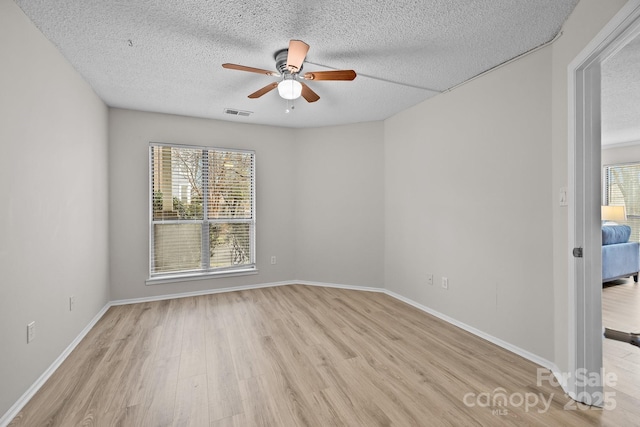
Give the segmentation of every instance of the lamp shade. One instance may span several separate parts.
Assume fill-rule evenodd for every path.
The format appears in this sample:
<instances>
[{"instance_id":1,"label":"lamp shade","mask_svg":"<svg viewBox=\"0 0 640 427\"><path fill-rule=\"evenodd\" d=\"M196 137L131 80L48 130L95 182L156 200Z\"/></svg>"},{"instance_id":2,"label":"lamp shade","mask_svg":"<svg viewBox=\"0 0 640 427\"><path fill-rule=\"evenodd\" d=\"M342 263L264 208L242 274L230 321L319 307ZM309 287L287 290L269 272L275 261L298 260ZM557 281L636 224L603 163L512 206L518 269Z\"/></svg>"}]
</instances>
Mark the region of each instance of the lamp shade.
<instances>
[{"instance_id":1,"label":"lamp shade","mask_svg":"<svg viewBox=\"0 0 640 427\"><path fill-rule=\"evenodd\" d=\"M626 220L626 211L625 206L601 206L601 219L604 221L622 221Z\"/></svg>"},{"instance_id":2,"label":"lamp shade","mask_svg":"<svg viewBox=\"0 0 640 427\"><path fill-rule=\"evenodd\" d=\"M278 84L278 91L280 96L285 99L290 100L296 99L300 97L302 91L302 87L301 83L296 80L292 79L285 79Z\"/></svg>"}]
</instances>

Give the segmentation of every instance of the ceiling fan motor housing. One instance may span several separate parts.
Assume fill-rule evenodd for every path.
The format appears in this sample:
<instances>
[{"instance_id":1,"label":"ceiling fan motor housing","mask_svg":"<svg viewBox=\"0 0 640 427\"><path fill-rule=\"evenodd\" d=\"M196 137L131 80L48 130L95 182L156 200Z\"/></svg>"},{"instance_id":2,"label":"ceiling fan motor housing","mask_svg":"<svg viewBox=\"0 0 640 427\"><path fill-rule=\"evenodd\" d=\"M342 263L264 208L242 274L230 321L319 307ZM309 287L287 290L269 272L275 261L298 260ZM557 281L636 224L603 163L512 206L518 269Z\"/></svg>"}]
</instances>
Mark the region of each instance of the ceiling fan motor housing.
<instances>
[{"instance_id":1,"label":"ceiling fan motor housing","mask_svg":"<svg viewBox=\"0 0 640 427\"><path fill-rule=\"evenodd\" d=\"M276 69L284 76L291 74L287 66L288 53L288 49L283 49L276 52L274 56L276 63ZM303 69L303 65L301 64L300 68L298 71L299 74Z\"/></svg>"}]
</instances>

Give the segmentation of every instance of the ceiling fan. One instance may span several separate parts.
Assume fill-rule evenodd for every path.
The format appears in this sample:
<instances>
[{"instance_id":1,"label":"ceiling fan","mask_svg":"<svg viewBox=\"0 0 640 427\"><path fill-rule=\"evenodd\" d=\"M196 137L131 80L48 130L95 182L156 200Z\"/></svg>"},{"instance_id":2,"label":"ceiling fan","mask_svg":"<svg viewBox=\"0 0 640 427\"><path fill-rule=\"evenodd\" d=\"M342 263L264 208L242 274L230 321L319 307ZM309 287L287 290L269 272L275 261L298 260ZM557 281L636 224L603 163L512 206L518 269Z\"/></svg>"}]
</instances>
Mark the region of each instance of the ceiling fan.
<instances>
[{"instance_id":1,"label":"ceiling fan","mask_svg":"<svg viewBox=\"0 0 640 427\"><path fill-rule=\"evenodd\" d=\"M258 98L278 87L279 96L290 101L301 96L308 102L315 102L321 98L301 80L313 80L352 81L357 76L354 70L317 71L313 72L307 72L301 76L304 61L310 46L301 40L290 40L288 49L283 49L277 52L274 56L276 63L276 71L272 71L229 63L222 64L223 68L250 72L277 77L281 77L281 81L272 83L247 96L252 99Z\"/></svg>"}]
</instances>

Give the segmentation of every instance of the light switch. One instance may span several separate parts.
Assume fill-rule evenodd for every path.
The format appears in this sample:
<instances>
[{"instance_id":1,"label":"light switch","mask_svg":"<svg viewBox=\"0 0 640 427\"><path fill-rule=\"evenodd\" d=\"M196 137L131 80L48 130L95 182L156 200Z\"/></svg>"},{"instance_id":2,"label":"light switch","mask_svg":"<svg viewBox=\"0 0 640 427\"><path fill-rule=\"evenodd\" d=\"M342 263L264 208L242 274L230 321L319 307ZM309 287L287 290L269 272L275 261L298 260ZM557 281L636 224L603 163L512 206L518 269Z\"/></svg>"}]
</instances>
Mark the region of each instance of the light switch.
<instances>
[{"instance_id":1,"label":"light switch","mask_svg":"<svg viewBox=\"0 0 640 427\"><path fill-rule=\"evenodd\" d=\"M559 200L560 206L568 206L568 188L566 187L561 187L560 189L559 196Z\"/></svg>"}]
</instances>

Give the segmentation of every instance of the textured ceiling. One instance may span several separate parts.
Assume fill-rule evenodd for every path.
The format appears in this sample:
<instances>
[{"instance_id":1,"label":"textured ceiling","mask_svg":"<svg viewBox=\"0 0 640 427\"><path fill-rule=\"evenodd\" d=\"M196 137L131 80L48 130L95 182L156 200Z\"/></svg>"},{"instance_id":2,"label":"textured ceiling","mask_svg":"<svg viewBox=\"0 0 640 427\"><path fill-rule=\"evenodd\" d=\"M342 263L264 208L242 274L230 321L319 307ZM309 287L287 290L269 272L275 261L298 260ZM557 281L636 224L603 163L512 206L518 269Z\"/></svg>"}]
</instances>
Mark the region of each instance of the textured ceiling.
<instances>
[{"instance_id":1,"label":"textured ceiling","mask_svg":"<svg viewBox=\"0 0 640 427\"><path fill-rule=\"evenodd\" d=\"M384 119L553 39L579 0L358 0L349 2L334 0L228 0L15 0L25 13L56 46L109 106L252 123L294 127L323 126ZM274 52L287 47L290 39L301 39L311 46L303 70L355 69L359 76L352 82L311 81L306 83L322 97L318 102L310 104L301 99L295 101L295 110L286 115L286 102L273 91L254 101L246 96L278 78L221 68L227 62L272 70L275 66ZM231 116L223 113L224 107L254 112L250 117Z\"/></svg>"},{"instance_id":2,"label":"textured ceiling","mask_svg":"<svg viewBox=\"0 0 640 427\"><path fill-rule=\"evenodd\" d=\"M640 142L640 73L640 36L628 44L612 57L602 64L602 144L605 146L614 144L635 143Z\"/></svg>"}]
</instances>

